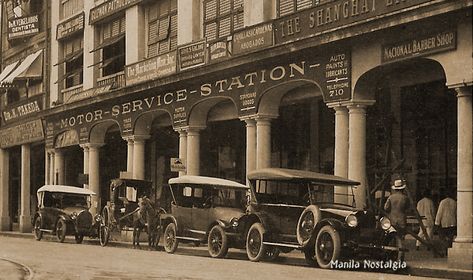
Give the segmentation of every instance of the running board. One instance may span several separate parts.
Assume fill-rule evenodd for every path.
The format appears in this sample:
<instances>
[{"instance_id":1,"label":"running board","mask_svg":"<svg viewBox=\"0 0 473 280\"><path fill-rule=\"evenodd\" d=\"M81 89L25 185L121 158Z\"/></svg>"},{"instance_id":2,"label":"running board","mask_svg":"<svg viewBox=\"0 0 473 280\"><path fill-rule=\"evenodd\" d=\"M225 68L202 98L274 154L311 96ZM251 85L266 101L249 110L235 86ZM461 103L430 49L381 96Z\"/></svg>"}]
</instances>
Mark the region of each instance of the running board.
<instances>
[{"instance_id":1,"label":"running board","mask_svg":"<svg viewBox=\"0 0 473 280\"><path fill-rule=\"evenodd\" d=\"M267 242L263 241L263 244L271 246L286 247L297 249L301 249L302 247L302 246L294 244L279 243Z\"/></svg>"},{"instance_id":2,"label":"running board","mask_svg":"<svg viewBox=\"0 0 473 280\"><path fill-rule=\"evenodd\" d=\"M53 233L53 230L41 229L39 230L42 232Z\"/></svg>"},{"instance_id":3,"label":"running board","mask_svg":"<svg viewBox=\"0 0 473 280\"><path fill-rule=\"evenodd\" d=\"M202 239L195 238L189 237L184 237L176 236L177 239L184 240L195 241L202 242Z\"/></svg>"}]
</instances>

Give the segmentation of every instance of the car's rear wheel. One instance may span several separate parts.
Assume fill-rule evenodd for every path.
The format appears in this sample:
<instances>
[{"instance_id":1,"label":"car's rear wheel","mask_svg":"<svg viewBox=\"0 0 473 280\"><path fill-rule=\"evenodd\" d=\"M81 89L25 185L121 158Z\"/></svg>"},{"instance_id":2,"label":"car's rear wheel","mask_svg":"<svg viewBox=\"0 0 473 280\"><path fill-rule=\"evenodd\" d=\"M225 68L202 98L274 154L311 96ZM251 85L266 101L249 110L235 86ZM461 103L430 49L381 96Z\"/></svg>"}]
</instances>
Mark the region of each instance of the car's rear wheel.
<instances>
[{"instance_id":1,"label":"car's rear wheel","mask_svg":"<svg viewBox=\"0 0 473 280\"><path fill-rule=\"evenodd\" d=\"M316 265L315 252L315 248L316 247L312 246L310 247L309 247L304 250L305 260L308 265L312 267L315 267Z\"/></svg>"},{"instance_id":2,"label":"car's rear wheel","mask_svg":"<svg viewBox=\"0 0 473 280\"><path fill-rule=\"evenodd\" d=\"M39 241L40 240L42 239L43 232L41 230L41 218L40 216L36 217L36 218L34 222L34 233L35 239Z\"/></svg>"},{"instance_id":3,"label":"car's rear wheel","mask_svg":"<svg viewBox=\"0 0 473 280\"><path fill-rule=\"evenodd\" d=\"M164 248L167 253L174 253L177 249L178 245L178 241L176 235L176 226L173 222L167 225L167 226L164 233Z\"/></svg>"},{"instance_id":4,"label":"car's rear wheel","mask_svg":"<svg viewBox=\"0 0 473 280\"><path fill-rule=\"evenodd\" d=\"M266 245L263 244L263 236L265 232L263 225L260 223L254 223L248 231L246 243L246 247L247 255L250 261L256 261L254 262L260 261L264 257L266 250Z\"/></svg>"},{"instance_id":5,"label":"car's rear wheel","mask_svg":"<svg viewBox=\"0 0 473 280\"><path fill-rule=\"evenodd\" d=\"M220 258L225 257L228 251L228 243L227 236L225 232L221 226L217 225L216 225L214 226L213 226L209 233L208 238L208 249L210 256L216 258Z\"/></svg>"},{"instance_id":6,"label":"car's rear wheel","mask_svg":"<svg viewBox=\"0 0 473 280\"><path fill-rule=\"evenodd\" d=\"M340 255L341 247L341 242L339 233L330 225L326 225L321 228L317 235L315 243L315 257L318 265L322 268L331 268L331 263L339 259Z\"/></svg>"},{"instance_id":7,"label":"car's rear wheel","mask_svg":"<svg viewBox=\"0 0 473 280\"><path fill-rule=\"evenodd\" d=\"M103 224L100 224L99 227L99 237L100 245L103 247L107 245L110 237L110 231L109 227Z\"/></svg>"},{"instance_id":8,"label":"car's rear wheel","mask_svg":"<svg viewBox=\"0 0 473 280\"><path fill-rule=\"evenodd\" d=\"M75 241L77 244L81 244L83 240L84 236L83 234L75 234Z\"/></svg>"},{"instance_id":9,"label":"car's rear wheel","mask_svg":"<svg viewBox=\"0 0 473 280\"><path fill-rule=\"evenodd\" d=\"M58 240L60 243L64 242L67 230L67 226L65 221L63 219L59 219L56 224L56 236Z\"/></svg>"}]
</instances>

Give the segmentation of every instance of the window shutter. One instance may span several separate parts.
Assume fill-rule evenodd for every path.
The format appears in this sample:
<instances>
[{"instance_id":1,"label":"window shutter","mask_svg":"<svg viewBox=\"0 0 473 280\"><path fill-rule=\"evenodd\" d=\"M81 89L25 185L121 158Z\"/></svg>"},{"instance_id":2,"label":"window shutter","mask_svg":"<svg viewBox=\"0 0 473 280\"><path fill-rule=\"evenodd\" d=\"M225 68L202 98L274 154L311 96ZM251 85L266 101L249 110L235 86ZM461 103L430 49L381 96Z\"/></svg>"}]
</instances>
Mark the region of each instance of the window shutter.
<instances>
[{"instance_id":1,"label":"window shutter","mask_svg":"<svg viewBox=\"0 0 473 280\"><path fill-rule=\"evenodd\" d=\"M213 40L217 38L217 23L215 22L211 22L213 23L206 24L205 27L205 36L207 39L209 41Z\"/></svg>"},{"instance_id":2,"label":"window shutter","mask_svg":"<svg viewBox=\"0 0 473 280\"><path fill-rule=\"evenodd\" d=\"M157 20L153 22L150 22L149 25L149 29L148 36L149 44L154 44L157 40L157 36L158 34L157 30L158 25L158 21Z\"/></svg>"},{"instance_id":3,"label":"window shutter","mask_svg":"<svg viewBox=\"0 0 473 280\"><path fill-rule=\"evenodd\" d=\"M234 2L233 9L236 10L242 8L243 8L243 4L244 0L234 0Z\"/></svg>"},{"instance_id":4,"label":"window shutter","mask_svg":"<svg viewBox=\"0 0 473 280\"><path fill-rule=\"evenodd\" d=\"M160 18L162 19L158 20L159 24L158 29L158 36L157 40L160 41L167 39L169 35L170 27L170 16L166 16L168 17Z\"/></svg>"},{"instance_id":5,"label":"window shutter","mask_svg":"<svg viewBox=\"0 0 473 280\"><path fill-rule=\"evenodd\" d=\"M231 31L231 21L232 17L231 16L227 16L229 17L222 18L219 23L219 37L222 37L230 35Z\"/></svg>"},{"instance_id":6,"label":"window shutter","mask_svg":"<svg viewBox=\"0 0 473 280\"><path fill-rule=\"evenodd\" d=\"M171 16L170 31L171 36L172 36L176 34L177 34L178 27L177 24L178 26L177 19L178 19L177 14L175 14Z\"/></svg>"},{"instance_id":7,"label":"window shutter","mask_svg":"<svg viewBox=\"0 0 473 280\"><path fill-rule=\"evenodd\" d=\"M298 11L303 9L311 7L313 3L313 0L297 0L297 9Z\"/></svg>"},{"instance_id":8,"label":"window shutter","mask_svg":"<svg viewBox=\"0 0 473 280\"><path fill-rule=\"evenodd\" d=\"M281 17L294 12L295 10L294 4L294 0L279 0L279 16Z\"/></svg>"},{"instance_id":9,"label":"window shutter","mask_svg":"<svg viewBox=\"0 0 473 280\"><path fill-rule=\"evenodd\" d=\"M116 20L112 22L112 37L118 36L120 33L120 21L118 20Z\"/></svg>"},{"instance_id":10,"label":"window shutter","mask_svg":"<svg viewBox=\"0 0 473 280\"><path fill-rule=\"evenodd\" d=\"M163 41L159 43L159 47L158 54L166 53L169 49L168 45L168 41Z\"/></svg>"},{"instance_id":11,"label":"window shutter","mask_svg":"<svg viewBox=\"0 0 473 280\"><path fill-rule=\"evenodd\" d=\"M230 13L231 9L231 1L229 0L220 0L220 5L218 13L220 15L224 15Z\"/></svg>"},{"instance_id":12,"label":"window shutter","mask_svg":"<svg viewBox=\"0 0 473 280\"><path fill-rule=\"evenodd\" d=\"M204 3L205 7L204 8L205 15L204 19L207 21L208 20L215 19L217 16L217 0L210 0L205 2Z\"/></svg>"},{"instance_id":13,"label":"window shutter","mask_svg":"<svg viewBox=\"0 0 473 280\"><path fill-rule=\"evenodd\" d=\"M234 23L234 30L236 30L240 29L244 27L243 14L243 12L242 12L235 14L233 18Z\"/></svg>"},{"instance_id":14,"label":"window shutter","mask_svg":"<svg viewBox=\"0 0 473 280\"><path fill-rule=\"evenodd\" d=\"M152 57L157 55L157 45L159 44L155 43L150 45L149 44L148 51L148 57Z\"/></svg>"}]
</instances>

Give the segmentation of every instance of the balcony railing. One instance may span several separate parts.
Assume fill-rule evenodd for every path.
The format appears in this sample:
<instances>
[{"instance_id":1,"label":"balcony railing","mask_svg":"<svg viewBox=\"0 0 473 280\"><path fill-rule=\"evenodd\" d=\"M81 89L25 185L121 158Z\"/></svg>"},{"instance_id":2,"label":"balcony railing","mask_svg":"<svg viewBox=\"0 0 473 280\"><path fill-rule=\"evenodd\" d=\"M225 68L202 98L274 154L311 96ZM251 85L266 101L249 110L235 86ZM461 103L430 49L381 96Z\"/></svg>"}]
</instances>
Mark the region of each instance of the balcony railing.
<instances>
[{"instance_id":1,"label":"balcony railing","mask_svg":"<svg viewBox=\"0 0 473 280\"><path fill-rule=\"evenodd\" d=\"M119 72L111 75L99 78L98 78L97 82L97 86L102 86L111 85L111 89L119 88L125 86L125 76L124 72Z\"/></svg>"},{"instance_id":2,"label":"balcony railing","mask_svg":"<svg viewBox=\"0 0 473 280\"><path fill-rule=\"evenodd\" d=\"M72 96L78 94L78 93L83 91L83 87L82 85L78 85L76 86L61 90L62 97L63 102L66 103L69 101Z\"/></svg>"}]
</instances>

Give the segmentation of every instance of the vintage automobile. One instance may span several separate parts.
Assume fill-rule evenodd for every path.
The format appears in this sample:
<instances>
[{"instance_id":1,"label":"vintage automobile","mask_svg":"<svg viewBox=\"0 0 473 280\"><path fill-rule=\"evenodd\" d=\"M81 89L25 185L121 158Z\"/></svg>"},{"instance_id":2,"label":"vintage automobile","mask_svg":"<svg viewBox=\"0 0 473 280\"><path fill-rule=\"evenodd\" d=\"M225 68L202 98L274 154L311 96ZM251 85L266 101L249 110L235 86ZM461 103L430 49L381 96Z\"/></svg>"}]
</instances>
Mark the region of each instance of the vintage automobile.
<instances>
[{"instance_id":1,"label":"vintage automobile","mask_svg":"<svg viewBox=\"0 0 473 280\"><path fill-rule=\"evenodd\" d=\"M37 192L38 206L38 210L35 214L33 220L33 229L36 240L41 240L44 233L55 234L59 242L64 242L66 235L74 235L76 243L82 243L84 236L97 237L100 221L99 217L93 217L89 210L91 203L91 196L96 194L88 189L78 187L58 185L44 185Z\"/></svg>"},{"instance_id":2,"label":"vintage automobile","mask_svg":"<svg viewBox=\"0 0 473 280\"><path fill-rule=\"evenodd\" d=\"M124 178L111 179L110 186L110 199L103 208L101 214L101 219L102 221L99 232L99 238L101 246L106 246L114 233L119 233L123 230L133 230L133 215L138 209L138 199L146 196L150 197L152 190L152 182L150 181Z\"/></svg>"},{"instance_id":3,"label":"vintage automobile","mask_svg":"<svg viewBox=\"0 0 473 280\"><path fill-rule=\"evenodd\" d=\"M236 182L218 178L186 175L169 179L169 187L172 195L171 212L162 216L162 224L165 228L164 237L164 247L166 252L174 254L179 242L188 242L196 244L207 243L210 256L215 257L225 257L230 247L243 249L245 244L243 232L239 223L239 218L245 214L248 187Z\"/></svg>"},{"instance_id":4,"label":"vintage automobile","mask_svg":"<svg viewBox=\"0 0 473 280\"><path fill-rule=\"evenodd\" d=\"M370 209L359 209L355 207L353 188L360 183L336 176L307 171L277 168L266 168L249 172L248 177L251 190L251 198L247 216L240 219L240 224L245 224L247 229L246 248L248 258L252 261L258 261L270 252L275 257L281 252L288 252L296 248L304 252L307 263L311 265L317 265L322 268L330 268L333 262L347 258L363 257L367 258L396 259L402 257L403 251L400 237L393 228L388 218L384 217L378 220ZM333 193L336 185L338 193Z\"/></svg>"}]
</instances>

